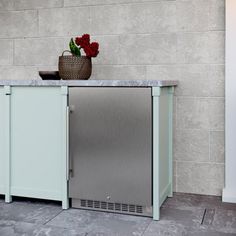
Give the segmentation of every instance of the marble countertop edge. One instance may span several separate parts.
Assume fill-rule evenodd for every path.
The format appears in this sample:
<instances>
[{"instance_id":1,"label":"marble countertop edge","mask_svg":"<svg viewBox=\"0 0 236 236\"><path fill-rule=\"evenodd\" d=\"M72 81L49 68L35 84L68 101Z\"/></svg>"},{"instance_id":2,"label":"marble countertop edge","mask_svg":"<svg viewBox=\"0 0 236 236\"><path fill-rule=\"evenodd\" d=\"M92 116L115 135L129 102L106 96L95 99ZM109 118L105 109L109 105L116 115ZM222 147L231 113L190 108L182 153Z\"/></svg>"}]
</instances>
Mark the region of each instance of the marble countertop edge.
<instances>
[{"instance_id":1,"label":"marble countertop edge","mask_svg":"<svg viewBox=\"0 0 236 236\"><path fill-rule=\"evenodd\" d=\"M178 81L174 80L44 80L36 79L34 80L0 80L0 86L59 86L80 87L159 87L176 86L178 85Z\"/></svg>"}]
</instances>

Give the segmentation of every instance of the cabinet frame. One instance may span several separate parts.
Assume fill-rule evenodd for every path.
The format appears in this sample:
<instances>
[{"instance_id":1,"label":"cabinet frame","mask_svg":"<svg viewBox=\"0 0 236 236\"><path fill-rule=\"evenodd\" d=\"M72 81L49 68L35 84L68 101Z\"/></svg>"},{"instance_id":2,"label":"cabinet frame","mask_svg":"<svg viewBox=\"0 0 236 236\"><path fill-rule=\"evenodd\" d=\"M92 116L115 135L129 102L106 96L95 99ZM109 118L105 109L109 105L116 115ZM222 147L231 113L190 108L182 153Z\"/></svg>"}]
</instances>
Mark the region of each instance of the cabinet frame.
<instances>
[{"instance_id":1,"label":"cabinet frame","mask_svg":"<svg viewBox=\"0 0 236 236\"><path fill-rule=\"evenodd\" d=\"M12 200L12 196L20 196L45 199L62 201L62 208L67 210L69 206L68 195L67 161L68 157L68 126L67 128L68 121L67 104L68 90L67 86L51 87L7 86L3 86L4 94L1 96L3 105L2 111L3 119L3 149L4 167L5 171L4 175L5 179L5 185L1 194L5 194L5 202L10 203ZM57 147L54 145L50 150L55 154L52 158L60 168L55 175L53 168L53 163L51 160L50 167L46 170L47 175L43 176L38 171L36 178L40 183L41 188L37 189L37 187L30 188L28 184L25 188L24 182L22 185L18 186L14 183L13 178L15 179L20 178L19 174L14 177L15 173L13 173L14 165L14 161L17 161L18 156L13 156L13 148L20 145L14 142L20 142L19 139L15 139L15 133L12 134L13 124L15 124L13 120L14 116L12 114L12 106L15 102L12 96L19 88L27 93L31 90L39 88L38 94L47 90L47 96L51 97L51 90L53 93L53 98L56 103L55 105L57 112L60 116L56 122L57 125L59 137L57 137L57 143L59 142L61 147ZM40 164L41 171L47 163L40 163L41 160L36 159ZM36 127L38 125L40 129L46 129L43 124L35 123ZM29 106L29 113L25 106L22 112L26 111L27 116L31 111ZM37 94L30 98L40 100L41 95L37 99ZM42 103L40 106L42 112L44 104ZM32 174L33 170L30 169L28 175ZM52 183L48 184L47 177ZM34 143L35 147L41 143ZM50 186L53 186L52 191L49 190ZM59 180L54 177L58 174ZM20 127L20 121L16 124ZM46 109L50 109L49 104ZM25 123L23 122L24 125L29 128ZM51 173L48 169L51 168ZM55 179L50 180L50 177ZM56 101L58 97L60 100ZM45 143L47 141L41 140ZM19 114L25 115L20 112ZM19 172L20 166L17 171ZM33 90L31 94L34 94ZM24 144L23 147L27 147ZM60 153L57 156L56 153ZM22 158L26 158L23 155ZM45 190L44 187L44 182L45 184ZM19 158L21 157L19 153ZM45 123L45 116L44 121Z\"/></svg>"},{"instance_id":2,"label":"cabinet frame","mask_svg":"<svg viewBox=\"0 0 236 236\"><path fill-rule=\"evenodd\" d=\"M160 220L160 208L165 199L173 196L173 115L173 100L174 86L168 86L166 87L152 87L153 123L153 202L153 220ZM60 103L62 113L61 122L61 141L62 145L61 150L61 158L60 160L62 168L61 177L61 185L58 196L54 197L32 194L22 194L26 197L31 197L62 201L62 208L67 210L69 206L68 197L69 163L69 126L68 91L68 86L51 86L50 88L60 89ZM11 154L12 150L11 141L11 98L12 92L16 86L2 86L0 93L3 106L2 110L3 130L3 137L2 144L3 148L2 152L4 157L5 181L4 179L5 185L0 187L0 194L5 194L5 201L9 203L12 201L11 184ZM160 171L163 166L167 167L165 173L161 173ZM165 136L165 142L161 144L161 139ZM34 87L26 86L25 89L35 88ZM161 128L165 126L165 131ZM44 86L39 88L43 90ZM165 108L163 113L163 107Z\"/></svg>"}]
</instances>

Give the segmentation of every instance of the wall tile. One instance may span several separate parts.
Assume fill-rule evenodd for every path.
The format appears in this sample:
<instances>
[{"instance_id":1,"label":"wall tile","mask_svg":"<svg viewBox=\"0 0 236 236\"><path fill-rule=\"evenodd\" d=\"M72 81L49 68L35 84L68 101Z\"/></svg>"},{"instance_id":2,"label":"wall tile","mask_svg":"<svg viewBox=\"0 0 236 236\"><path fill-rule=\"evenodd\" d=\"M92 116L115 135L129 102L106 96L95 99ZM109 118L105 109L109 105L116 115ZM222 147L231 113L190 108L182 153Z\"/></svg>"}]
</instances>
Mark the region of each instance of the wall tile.
<instances>
[{"instance_id":1,"label":"wall tile","mask_svg":"<svg viewBox=\"0 0 236 236\"><path fill-rule=\"evenodd\" d=\"M225 0L197 0L199 1L191 0L184 1L176 1L177 11L177 25L179 31L199 31L220 30L225 30Z\"/></svg>"},{"instance_id":2,"label":"wall tile","mask_svg":"<svg viewBox=\"0 0 236 236\"><path fill-rule=\"evenodd\" d=\"M224 38L225 32L202 32L200 33L177 33L177 61L180 63L195 64L201 63L224 64Z\"/></svg>"},{"instance_id":3,"label":"wall tile","mask_svg":"<svg viewBox=\"0 0 236 236\"><path fill-rule=\"evenodd\" d=\"M91 32L94 34L106 34L137 33L164 32L174 31L176 27L175 14L175 4L171 2L167 2L163 2L144 4L135 4L113 5L97 6L91 7L91 14L92 28Z\"/></svg>"},{"instance_id":4,"label":"wall tile","mask_svg":"<svg viewBox=\"0 0 236 236\"><path fill-rule=\"evenodd\" d=\"M178 161L188 161L209 162L209 131L201 130L176 130L174 137L174 159Z\"/></svg>"},{"instance_id":5,"label":"wall tile","mask_svg":"<svg viewBox=\"0 0 236 236\"><path fill-rule=\"evenodd\" d=\"M177 192L177 178L175 175L173 178L173 192Z\"/></svg>"},{"instance_id":6,"label":"wall tile","mask_svg":"<svg viewBox=\"0 0 236 236\"><path fill-rule=\"evenodd\" d=\"M209 85L209 96L210 96L217 97L215 96L224 97L225 95L225 66L223 65L209 65L208 75Z\"/></svg>"},{"instance_id":7,"label":"wall tile","mask_svg":"<svg viewBox=\"0 0 236 236\"><path fill-rule=\"evenodd\" d=\"M209 100L205 98L186 98L181 97L177 98L177 125L178 129L209 129Z\"/></svg>"},{"instance_id":8,"label":"wall tile","mask_svg":"<svg viewBox=\"0 0 236 236\"><path fill-rule=\"evenodd\" d=\"M92 33L90 30L91 26L90 25L90 12L89 8L85 7L83 8L65 8L64 11L64 34L67 35L81 35L87 33Z\"/></svg>"},{"instance_id":9,"label":"wall tile","mask_svg":"<svg viewBox=\"0 0 236 236\"><path fill-rule=\"evenodd\" d=\"M177 69L177 74L176 72L177 79L179 82L179 84L176 89L176 94L182 96L208 96L210 93L210 82L208 78L208 72L209 66L207 65L179 65Z\"/></svg>"},{"instance_id":10,"label":"wall tile","mask_svg":"<svg viewBox=\"0 0 236 236\"><path fill-rule=\"evenodd\" d=\"M14 8L14 0L1 0L0 3L0 11L9 10L13 10Z\"/></svg>"},{"instance_id":11,"label":"wall tile","mask_svg":"<svg viewBox=\"0 0 236 236\"><path fill-rule=\"evenodd\" d=\"M64 25L63 21L64 15L64 10L62 9L46 9L42 10L39 10L39 35L42 36L51 36L49 35L55 36L59 36L64 34Z\"/></svg>"},{"instance_id":12,"label":"wall tile","mask_svg":"<svg viewBox=\"0 0 236 236\"><path fill-rule=\"evenodd\" d=\"M110 34L131 33L139 33L143 31L142 29L146 29L145 26L145 9L140 5L110 5L106 6L96 6L91 8L92 33L97 34Z\"/></svg>"},{"instance_id":13,"label":"wall tile","mask_svg":"<svg viewBox=\"0 0 236 236\"><path fill-rule=\"evenodd\" d=\"M0 12L0 23L1 27L0 34L0 38L13 38L26 37L37 36L38 32L37 19L37 11L4 11L5 12Z\"/></svg>"},{"instance_id":14,"label":"wall tile","mask_svg":"<svg viewBox=\"0 0 236 236\"><path fill-rule=\"evenodd\" d=\"M222 131L211 131L210 134L210 161L218 163L224 163L225 159L225 139L224 132Z\"/></svg>"},{"instance_id":15,"label":"wall tile","mask_svg":"<svg viewBox=\"0 0 236 236\"><path fill-rule=\"evenodd\" d=\"M11 40L0 40L0 50L1 54L0 59L0 65L12 65L13 63L13 41Z\"/></svg>"},{"instance_id":16,"label":"wall tile","mask_svg":"<svg viewBox=\"0 0 236 236\"><path fill-rule=\"evenodd\" d=\"M178 80L179 78L177 76L177 69L175 65L147 65L147 80Z\"/></svg>"},{"instance_id":17,"label":"wall tile","mask_svg":"<svg viewBox=\"0 0 236 236\"><path fill-rule=\"evenodd\" d=\"M204 0L190 0L188 1L178 1L176 2L177 8L177 27L178 31L204 31L208 30L209 5L208 1Z\"/></svg>"},{"instance_id":18,"label":"wall tile","mask_svg":"<svg viewBox=\"0 0 236 236\"><path fill-rule=\"evenodd\" d=\"M177 174L177 161L174 160L173 163L173 176L175 176L176 178Z\"/></svg>"},{"instance_id":19,"label":"wall tile","mask_svg":"<svg viewBox=\"0 0 236 236\"><path fill-rule=\"evenodd\" d=\"M208 25L209 23L209 29L212 30L225 30L225 0L208 0L209 4L209 20Z\"/></svg>"},{"instance_id":20,"label":"wall tile","mask_svg":"<svg viewBox=\"0 0 236 236\"><path fill-rule=\"evenodd\" d=\"M0 66L0 79L20 80L29 80L36 79L38 78L37 73L38 73L36 68L34 67L15 66L14 66Z\"/></svg>"},{"instance_id":21,"label":"wall tile","mask_svg":"<svg viewBox=\"0 0 236 236\"><path fill-rule=\"evenodd\" d=\"M183 162L177 162L177 171L178 175L177 178L177 191L180 192L191 193L204 194L215 195L222 196L222 190L224 186L224 164L209 164L205 163Z\"/></svg>"},{"instance_id":22,"label":"wall tile","mask_svg":"<svg viewBox=\"0 0 236 236\"><path fill-rule=\"evenodd\" d=\"M48 66L53 65L57 65L58 63L58 56L61 55L61 54L64 49L64 40L59 38L49 38L47 39L23 39L15 40L15 50L14 59L15 65L46 65Z\"/></svg>"},{"instance_id":23,"label":"wall tile","mask_svg":"<svg viewBox=\"0 0 236 236\"><path fill-rule=\"evenodd\" d=\"M208 42L209 58L208 63L217 64L224 64L225 62L225 32L220 32L215 31L217 32L212 32L208 34Z\"/></svg>"},{"instance_id":24,"label":"wall tile","mask_svg":"<svg viewBox=\"0 0 236 236\"><path fill-rule=\"evenodd\" d=\"M91 38L91 41L97 41L99 44L99 55L95 58L93 60L93 64L108 65L112 65L110 64L116 65L114 64L119 64L119 53L120 55L119 46L119 37L117 36L95 36Z\"/></svg>"},{"instance_id":25,"label":"wall tile","mask_svg":"<svg viewBox=\"0 0 236 236\"><path fill-rule=\"evenodd\" d=\"M173 64L176 60L176 39L175 34L152 34L148 35L120 35L120 63L125 64L165 64Z\"/></svg>"},{"instance_id":26,"label":"wall tile","mask_svg":"<svg viewBox=\"0 0 236 236\"><path fill-rule=\"evenodd\" d=\"M91 79L104 80L102 79L115 80L134 80L136 79L145 80L146 76L146 70L145 66L109 66L97 65L93 65L93 71Z\"/></svg>"},{"instance_id":27,"label":"wall tile","mask_svg":"<svg viewBox=\"0 0 236 236\"><path fill-rule=\"evenodd\" d=\"M146 22L145 27L148 33L149 32L175 32L176 30L176 3L171 1L161 1L161 2L146 4L144 6L146 18Z\"/></svg>"},{"instance_id":28,"label":"wall tile","mask_svg":"<svg viewBox=\"0 0 236 236\"><path fill-rule=\"evenodd\" d=\"M177 61L180 63L193 63L191 64L197 63L195 64L202 63L207 63L209 60L208 36L207 33L180 33L178 34L177 35Z\"/></svg>"},{"instance_id":29,"label":"wall tile","mask_svg":"<svg viewBox=\"0 0 236 236\"><path fill-rule=\"evenodd\" d=\"M90 12L89 8L85 7L81 7L83 8L68 8L62 9L64 8L54 9L47 9L39 10L39 34L42 36L62 36L71 35L69 36L77 35L81 35L85 33L90 33L90 22L89 15L90 17Z\"/></svg>"},{"instance_id":30,"label":"wall tile","mask_svg":"<svg viewBox=\"0 0 236 236\"><path fill-rule=\"evenodd\" d=\"M204 64L200 65L194 65L188 64L190 65L177 65L175 68L175 73L172 77L180 82L176 88L176 95L181 96L186 96L211 97L211 96L218 97L224 97L224 65L208 65Z\"/></svg>"},{"instance_id":31,"label":"wall tile","mask_svg":"<svg viewBox=\"0 0 236 236\"><path fill-rule=\"evenodd\" d=\"M177 125L178 129L203 129L220 130L224 130L224 98L199 98L179 97L177 101Z\"/></svg>"},{"instance_id":32,"label":"wall tile","mask_svg":"<svg viewBox=\"0 0 236 236\"><path fill-rule=\"evenodd\" d=\"M209 119L210 129L212 130L223 131L225 126L225 115L224 117L225 111L225 99L223 98L211 98L213 99L209 99Z\"/></svg>"},{"instance_id":33,"label":"wall tile","mask_svg":"<svg viewBox=\"0 0 236 236\"><path fill-rule=\"evenodd\" d=\"M14 1L14 7L16 10L29 9L47 8L60 7L64 6L63 5L63 0L18 0Z\"/></svg>"}]
</instances>

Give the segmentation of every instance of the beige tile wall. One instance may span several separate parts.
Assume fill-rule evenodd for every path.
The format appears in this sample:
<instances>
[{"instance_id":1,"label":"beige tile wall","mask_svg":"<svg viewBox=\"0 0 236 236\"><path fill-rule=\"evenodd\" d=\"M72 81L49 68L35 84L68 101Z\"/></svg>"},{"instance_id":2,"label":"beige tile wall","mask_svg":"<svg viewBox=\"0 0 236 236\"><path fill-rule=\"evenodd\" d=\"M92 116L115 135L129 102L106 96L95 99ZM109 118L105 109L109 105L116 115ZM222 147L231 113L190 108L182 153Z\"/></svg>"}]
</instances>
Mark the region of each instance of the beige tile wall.
<instances>
[{"instance_id":1,"label":"beige tile wall","mask_svg":"<svg viewBox=\"0 0 236 236\"><path fill-rule=\"evenodd\" d=\"M221 195L221 191L224 183L224 50L225 32L224 11L225 5L224 0L63 0L0 0L0 79L38 79L37 70L57 70L58 57L67 46L70 37L87 33L91 33L93 39L100 42L100 54L93 62L93 79L176 79L181 82L175 92L174 147L174 161L175 191L205 194Z\"/></svg>"}]
</instances>

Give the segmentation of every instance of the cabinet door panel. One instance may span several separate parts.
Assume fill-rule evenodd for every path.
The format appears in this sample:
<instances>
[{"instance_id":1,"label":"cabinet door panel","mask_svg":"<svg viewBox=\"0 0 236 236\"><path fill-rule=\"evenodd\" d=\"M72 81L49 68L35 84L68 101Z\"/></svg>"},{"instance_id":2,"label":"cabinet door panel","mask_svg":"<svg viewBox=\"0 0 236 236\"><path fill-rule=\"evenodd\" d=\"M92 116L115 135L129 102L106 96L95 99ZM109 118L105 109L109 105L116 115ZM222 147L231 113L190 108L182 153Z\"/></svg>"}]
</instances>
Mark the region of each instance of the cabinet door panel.
<instances>
[{"instance_id":1,"label":"cabinet door panel","mask_svg":"<svg viewBox=\"0 0 236 236\"><path fill-rule=\"evenodd\" d=\"M3 113L4 95L4 88L2 87L0 87L0 194L4 194L5 179L4 164L4 155L3 151L4 141L4 130L3 132L4 126L3 119L4 113Z\"/></svg>"},{"instance_id":2,"label":"cabinet door panel","mask_svg":"<svg viewBox=\"0 0 236 236\"><path fill-rule=\"evenodd\" d=\"M11 97L11 195L31 197L44 198L57 200L61 200L62 183L61 179L62 167L62 117L61 88L37 87L13 87Z\"/></svg>"}]
</instances>

